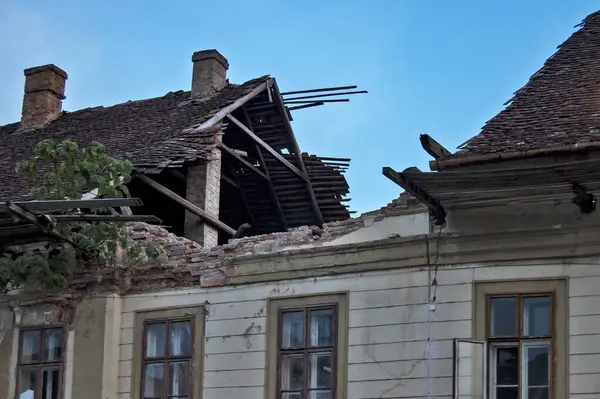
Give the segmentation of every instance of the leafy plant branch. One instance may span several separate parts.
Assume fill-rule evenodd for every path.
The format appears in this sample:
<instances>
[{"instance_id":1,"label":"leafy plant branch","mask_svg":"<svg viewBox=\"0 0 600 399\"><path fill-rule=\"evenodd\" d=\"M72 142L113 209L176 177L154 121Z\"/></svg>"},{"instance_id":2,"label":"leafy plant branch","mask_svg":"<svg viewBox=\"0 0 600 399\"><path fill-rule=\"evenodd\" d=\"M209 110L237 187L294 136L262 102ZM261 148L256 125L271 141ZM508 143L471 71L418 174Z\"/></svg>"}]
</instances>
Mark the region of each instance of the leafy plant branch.
<instances>
[{"instance_id":1,"label":"leafy plant branch","mask_svg":"<svg viewBox=\"0 0 600 399\"><path fill-rule=\"evenodd\" d=\"M0 290L14 289L29 285L36 285L43 289L55 291L69 288L69 276L74 270L69 265L75 262L76 268L95 266L100 267L126 266L126 263L138 263L159 257L163 253L161 248L151 244L142 245L134 241L130 231L124 223L116 221L101 221L97 222L57 222L53 229L75 244L73 248L60 244L32 251L7 251L0 255ZM126 185L131 179L133 168L131 162L106 155L104 145L94 141L82 148L75 142L69 140L58 142L51 140L42 140L36 147L33 158L20 163L16 167L17 173L24 175L31 184L33 198L40 200L52 200L81 199L84 194L95 193L98 197L119 198L131 196ZM103 214L111 211L110 209L92 209L90 213Z\"/></svg>"}]
</instances>

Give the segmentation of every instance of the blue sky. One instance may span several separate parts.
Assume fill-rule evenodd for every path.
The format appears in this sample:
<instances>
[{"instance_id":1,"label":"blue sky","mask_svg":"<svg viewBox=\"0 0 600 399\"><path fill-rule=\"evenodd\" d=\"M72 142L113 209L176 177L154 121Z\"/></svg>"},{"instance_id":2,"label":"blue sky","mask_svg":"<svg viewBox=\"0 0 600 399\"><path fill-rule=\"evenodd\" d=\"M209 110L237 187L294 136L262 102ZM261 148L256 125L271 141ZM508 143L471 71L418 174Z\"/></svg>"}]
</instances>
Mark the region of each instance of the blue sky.
<instances>
[{"instance_id":1,"label":"blue sky","mask_svg":"<svg viewBox=\"0 0 600 399\"><path fill-rule=\"evenodd\" d=\"M302 150L321 155L353 158L347 177L351 187L352 208L360 212L378 208L396 197L402 190L380 174L384 165L400 170L413 165L427 171L429 157L420 147L419 134L427 132L451 150L475 134L486 121L502 109L504 103L574 30L574 26L598 7L597 1L521 0L500 1L346 0L269 1L265 0L201 1L106 0L93 2L74 0L0 0L0 125L20 119L25 68L52 62L69 72L64 109L71 110L163 95L167 92L191 87L191 54L196 50L216 48L230 60L229 80L238 83L268 73L276 78L282 91L354 84L370 93L353 97L350 103L331 104L295 112L294 128Z\"/></svg>"}]
</instances>

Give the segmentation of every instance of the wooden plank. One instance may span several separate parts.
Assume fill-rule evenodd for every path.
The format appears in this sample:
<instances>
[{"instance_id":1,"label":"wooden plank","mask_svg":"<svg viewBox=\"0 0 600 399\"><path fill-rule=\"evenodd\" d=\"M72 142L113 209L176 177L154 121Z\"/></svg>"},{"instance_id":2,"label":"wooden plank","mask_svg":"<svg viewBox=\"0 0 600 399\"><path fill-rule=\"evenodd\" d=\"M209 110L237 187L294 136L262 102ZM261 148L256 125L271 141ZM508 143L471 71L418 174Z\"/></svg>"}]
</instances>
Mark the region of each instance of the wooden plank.
<instances>
[{"instance_id":1,"label":"wooden plank","mask_svg":"<svg viewBox=\"0 0 600 399\"><path fill-rule=\"evenodd\" d=\"M258 144L255 144L255 148L258 155L259 159L265 173L269 178L268 184L270 196L273 203L276 209L278 218L280 222L283 229L286 230L288 229L288 224L280 202L275 189L273 185L268 167L266 163L261 149ZM243 110L245 118L250 130L254 131L247 109L244 106Z\"/></svg>"},{"instance_id":2,"label":"wooden plank","mask_svg":"<svg viewBox=\"0 0 600 399\"><path fill-rule=\"evenodd\" d=\"M82 214L78 215L47 215L58 222L97 222L104 221L127 222L141 222L162 223L161 219L153 215L93 215Z\"/></svg>"},{"instance_id":3,"label":"wooden plank","mask_svg":"<svg viewBox=\"0 0 600 399\"><path fill-rule=\"evenodd\" d=\"M232 115L228 113L227 118L229 119L241 129L245 133L251 138L259 145L263 148L271 155L280 162L297 175L304 180L308 180L307 176L303 173L297 168L288 161L280 154L260 138L240 121Z\"/></svg>"},{"instance_id":4,"label":"wooden plank","mask_svg":"<svg viewBox=\"0 0 600 399\"><path fill-rule=\"evenodd\" d=\"M255 223L255 219L249 206L245 191L243 190L241 182L237 175L233 166L230 162L227 162L227 167L229 168L230 172L234 177L234 182L238 188L246 213L253 226ZM240 233L241 235L250 228L246 226L243 231L239 230L245 225L241 225L234 238L238 238ZM223 174L222 175L223 177L227 177Z\"/></svg>"},{"instance_id":5,"label":"wooden plank","mask_svg":"<svg viewBox=\"0 0 600 399\"><path fill-rule=\"evenodd\" d=\"M240 156L232 149L228 147L222 143L219 143L218 146L220 148L236 159L251 170L260 176L267 180L270 180L270 178L256 167Z\"/></svg>"},{"instance_id":6,"label":"wooden plank","mask_svg":"<svg viewBox=\"0 0 600 399\"><path fill-rule=\"evenodd\" d=\"M162 194L183 206L188 211L198 216L214 227L233 236L236 232L236 230L227 225L194 204L153 180L144 175L135 175L140 180L157 191Z\"/></svg>"},{"instance_id":7,"label":"wooden plank","mask_svg":"<svg viewBox=\"0 0 600 399\"><path fill-rule=\"evenodd\" d=\"M13 227L8 227L0 228L0 238L8 237L10 238L18 236L29 235L37 233L43 233L43 230L36 225L17 225Z\"/></svg>"},{"instance_id":8,"label":"wooden plank","mask_svg":"<svg viewBox=\"0 0 600 399\"><path fill-rule=\"evenodd\" d=\"M324 105L324 102L320 101L318 102L313 102L309 104L302 105L290 107L286 108L290 111L291 111L308 108L318 106Z\"/></svg>"},{"instance_id":9,"label":"wooden plank","mask_svg":"<svg viewBox=\"0 0 600 399\"><path fill-rule=\"evenodd\" d=\"M282 96L298 94L312 93L316 92L335 91L344 90L355 89L358 87L355 85L351 85L353 86L348 86L332 87L315 89L294 91L284 92L281 93Z\"/></svg>"},{"instance_id":10,"label":"wooden plank","mask_svg":"<svg viewBox=\"0 0 600 399\"><path fill-rule=\"evenodd\" d=\"M342 95L363 94L365 94L369 92L365 90L360 90L362 91L341 92L324 94L315 95L311 95L296 97L290 97L285 99L285 101L294 100L312 99L319 98L335 96Z\"/></svg>"},{"instance_id":11,"label":"wooden plank","mask_svg":"<svg viewBox=\"0 0 600 399\"><path fill-rule=\"evenodd\" d=\"M437 221L438 224L443 224L446 215L445 211L439 202L434 198L429 195L413 184L400 173L397 172L390 167L383 167L383 175L394 182L414 196L417 199L428 207L432 212Z\"/></svg>"},{"instance_id":12,"label":"wooden plank","mask_svg":"<svg viewBox=\"0 0 600 399\"><path fill-rule=\"evenodd\" d=\"M233 236L232 238L236 239L237 238L241 238L245 236L246 234L252 227L250 224L246 223L245 223L241 225Z\"/></svg>"},{"instance_id":13,"label":"wooden plank","mask_svg":"<svg viewBox=\"0 0 600 399\"><path fill-rule=\"evenodd\" d=\"M268 87L267 82L261 84L251 91L251 92L235 101L229 105L223 108L219 111L213 116L192 131L201 131L205 129L209 128L224 118L229 114L245 104L253 98L262 92Z\"/></svg>"},{"instance_id":14,"label":"wooden plank","mask_svg":"<svg viewBox=\"0 0 600 399\"><path fill-rule=\"evenodd\" d=\"M311 104L317 102L314 100L301 100L295 101L289 100L291 101L285 101L285 104ZM324 103L343 102L349 102L350 100L346 98L342 99L321 100L317 101L320 103Z\"/></svg>"},{"instance_id":15,"label":"wooden plank","mask_svg":"<svg viewBox=\"0 0 600 399\"><path fill-rule=\"evenodd\" d=\"M179 180L183 182L187 182L187 177L181 172L177 170L169 170L166 172Z\"/></svg>"},{"instance_id":16,"label":"wooden plank","mask_svg":"<svg viewBox=\"0 0 600 399\"><path fill-rule=\"evenodd\" d=\"M438 159L443 157L452 155L452 153L431 137L427 134L420 134L420 140L421 144L424 150L435 159Z\"/></svg>"},{"instance_id":17,"label":"wooden plank","mask_svg":"<svg viewBox=\"0 0 600 399\"><path fill-rule=\"evenodd\" d=\"M324 220L318 203L315 194L312 184L308 176L307 170L303 160L301 152L293 131L283 99L278 88L276 81L273 78L272 82L273 88L278 106L283 117L283 123L292 143L293 148L298 164L306 177L306 187L310 197L310 201L317 220L320 225L324 224Z\"/></svg>"},{"instance_id":18,"label":"wooden plank","mask_svg":"<svg viewBox=\"0 0 600 399\"><path fill-rule=\"evenodd\" d=\"M61 209L90 208L94 209L99 208L103 208L127 206L140 206L144 203L138 198L108 198L104 199L80 200L44 200L22 201L16 201L12 203L28 211L56 210ZM6 211L8 202L0 202L0 211Z\"/></svg>"},{"instance_id":19,"label":"wooden plank","mask_svg":"<svg viewBox=\"0 0 600 399\"><path fill-rule=\"evenodd\" d=\"M75 243L68 238L57 232L53 230L52 224L48 218L43 217L39 217L13 203L8 202L6 206L8 211L19 219L31 222L38 226L46 233L58 239L66 242L70 244L74 247L76 247Z\"/></svg>"},{"instance_id":20,"label":"wooden plank","mask_svg":"<svg viewBox=\"0 0 600 399\"><path fill-rule=\"evenodd\" d=\"M239 190L241 190L241 188L234 180L222 173L221 175L221 179L233 187Z\"/></svg>"}]
</instances>

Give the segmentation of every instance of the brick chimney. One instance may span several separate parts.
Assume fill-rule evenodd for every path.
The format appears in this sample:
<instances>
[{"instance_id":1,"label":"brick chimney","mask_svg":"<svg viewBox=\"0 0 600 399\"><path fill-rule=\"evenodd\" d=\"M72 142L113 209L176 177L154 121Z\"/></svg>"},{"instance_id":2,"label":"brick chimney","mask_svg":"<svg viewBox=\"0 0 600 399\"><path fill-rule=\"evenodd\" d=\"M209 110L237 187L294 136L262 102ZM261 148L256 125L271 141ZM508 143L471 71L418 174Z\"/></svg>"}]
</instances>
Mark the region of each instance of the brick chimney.
<instances>
[{"instance_id":1,"label":"brick chimney","mask_svg":"<svg viewBox=\"0 0 600 399\"><path fill-rule=\"evenodd\" d=\"M222 89L227 85L226 74L229 67L227 59L216 50L206 50L195 52L192 57L193 66L192 87L192 96L203 96L213 94Z\"/></svg>"},{"instance_id":2,"label":"brick chimney","mask_svg":"<svg viewBox=\"0 0 600 399\"><path fill-rule=\"evenodd\" d=\"M25 85L25 90L22 111L21 128L25 130L39 128L58 116L62 110L62 100L64 99L65 85L67 78L67 73L55 65L50 64L48 65L40 66L27 69L24 72L26 78Z\"/></svg>"}]
</instances>

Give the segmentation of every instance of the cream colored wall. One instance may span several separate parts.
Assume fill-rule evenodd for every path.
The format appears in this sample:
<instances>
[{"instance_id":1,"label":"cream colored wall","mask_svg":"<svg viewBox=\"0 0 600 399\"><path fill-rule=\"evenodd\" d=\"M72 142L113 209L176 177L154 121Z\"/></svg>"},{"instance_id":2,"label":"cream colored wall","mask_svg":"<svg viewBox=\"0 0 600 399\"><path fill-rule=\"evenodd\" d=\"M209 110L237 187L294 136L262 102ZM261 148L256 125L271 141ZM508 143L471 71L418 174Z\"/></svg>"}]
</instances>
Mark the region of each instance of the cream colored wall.
<instances>
[{"instance_id":1,"label":"cream colored wall","mask_svg":"<svg viewBox=\"0 0 600 399\"><path fill-rule=\"evenodd\" d=\"M430 388L433 395L449 399L452 391L452 339L472 337L472 282L568 277L569 305L570 399L596 399L600 394L600 269L597 260L571 265L559 264L467 265L439 269L438 276L437 304L431 328L431 361L426 360L426 346L428 335L428 270L415 268L257 284L242 286L166 292L158 294L142 294L122 298L122 307L119 379L119 399L129 399L131 389L132 343L135 311L207 303L208 313L205 326L204 399L264 399L267 298L346 291L349 295L348 399L371 398L426 397Z\"/></svg>"},{"instance_id":2,"label":"cream colored wall","mask_svg":"<svg viewBox=\"0 0 600 399\"><path fill-rule=\"evenodd\" d=\"M429 233L430 224L428 211L414 212L401 215L393 216L389 216L379 220L375 216L369 217L364 219L365 227L324 244L324 246L340 245L385 239L394 236L399 236L404 237Z\"/></svg>"}]
</instances>

